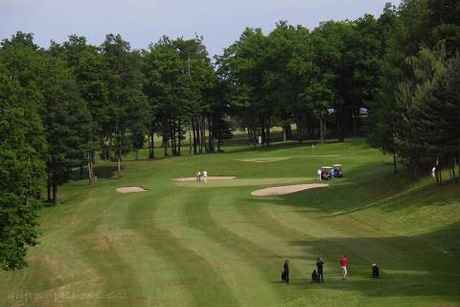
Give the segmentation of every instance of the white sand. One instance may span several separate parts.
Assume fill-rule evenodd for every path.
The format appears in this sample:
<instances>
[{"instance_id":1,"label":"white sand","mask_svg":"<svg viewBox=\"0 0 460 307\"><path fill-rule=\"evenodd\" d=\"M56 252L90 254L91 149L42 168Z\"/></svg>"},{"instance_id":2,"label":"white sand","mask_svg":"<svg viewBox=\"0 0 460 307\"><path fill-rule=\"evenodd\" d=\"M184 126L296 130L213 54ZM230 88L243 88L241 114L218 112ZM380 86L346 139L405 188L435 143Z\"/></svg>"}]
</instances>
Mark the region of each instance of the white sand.
<instances>
[{"instance_id":1,"label":"white sand","mask_svg":"<svg viewBox=\"0 0 460 307\"><path fill-rule=\"evenodd\" d=\"M208 181L227 180L233 180L237 178L234 176L208 176L207 179ZM178 178L174 179L175 181L182 182L186 182L195 181L197 180L196 177L184 177L182 178Z\"/></svg>"},{"instance_id":2,"label":"white sand","mask_svg":"<svg viewBox=\"0 0 460 307\"><path fill-rule=\"evenodd\" d=\"M253 196L257 196L261 197L266 196L278 196L291 194L306 190L319 188L323 188L328 187L328 184L301 184L297 185L294 185L274 187L253 191L251 194Z\"/></svg>"},{"instance_id":3,"label":"white sand","mask_svg":"<svg viewBox=\"0 0 460 307\"><path fill-rule=\"evenodd\" d=\"M144 188L140 187L123 187L119 188L116 188L117 192L125 194L128 193L134 193L145 192L146 190Z\"/></svg>"}]
</instances>

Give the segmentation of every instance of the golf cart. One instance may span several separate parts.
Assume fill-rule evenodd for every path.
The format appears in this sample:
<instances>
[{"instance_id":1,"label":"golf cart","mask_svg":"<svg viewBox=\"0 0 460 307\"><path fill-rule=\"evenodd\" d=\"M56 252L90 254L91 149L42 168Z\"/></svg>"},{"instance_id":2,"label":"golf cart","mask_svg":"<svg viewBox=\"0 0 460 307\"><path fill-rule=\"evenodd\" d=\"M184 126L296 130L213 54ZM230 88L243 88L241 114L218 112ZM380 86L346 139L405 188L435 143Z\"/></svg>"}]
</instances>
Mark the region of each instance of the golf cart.
<instances>
[{"instance_id":1,"label":"golf cart","mask_svg":"<svg viewBox=\"0 0 460 307\"><path fill-rule=\"evenodd\" d=\"M334 165L333 166L333 170L332 174L334 177L338 177L339 178L343 177L343 173L342 166L341 164L336 164Z\"/></svg>"},{"instance_id":2,"label":"golf cart","mask_svg":"<svg viewBox=\"0 0 460 307\"><path fill-rule=\"evenodd\" d=\"M323 167L325 166L321 167L321 180L328 180L332 179L332 175L333 167Z\"/></svg>"}]
</instances>

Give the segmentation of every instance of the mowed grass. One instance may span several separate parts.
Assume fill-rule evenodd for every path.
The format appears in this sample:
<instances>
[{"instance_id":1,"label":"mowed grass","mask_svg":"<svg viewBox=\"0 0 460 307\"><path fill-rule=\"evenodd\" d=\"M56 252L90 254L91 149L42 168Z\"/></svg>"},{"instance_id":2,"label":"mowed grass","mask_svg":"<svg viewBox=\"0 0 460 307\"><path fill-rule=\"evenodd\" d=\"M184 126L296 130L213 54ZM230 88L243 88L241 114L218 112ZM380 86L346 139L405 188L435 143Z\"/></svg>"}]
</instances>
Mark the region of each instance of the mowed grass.
<instances>
[{"instance_id":1,"label":"mowed grass","mask_svg":"<svg viewBox=\"0 0 460 307\"><path fill-rule=\"evenodd\" d=\"M28 259L31 266L21 272L0 272L0 306L389 306L460 306L460 184L434 185L428 177L414 182L403 175L393 176L390 158L370 148L361 140L317 146L286 145L256 150L242 146L226 148L227 153L164 159L156 161L125 161L123 176L118 179L100 179L96 186L88 186L85 181L73 182L63 187L59 206L42 210L40 245L30 250ZM265 187L314 181L317 167L342 162L346 177L333 181L328 189L306 191L282 197L257 198L250 195L252 191ZM206 169L210 176L238 176L236 180L204 184L174 182L173 178L193 176L196 171ZM325 260L326 280L325 284L310 284L309 277L319 255ZM344 253L350 258L351 275L348 281L341 280L337 260ZM292 283L287 285L278 282L283 259L290 259ZM134 194L118 194L115 189L123 186L143 186L148 192ZM383 271L379 281L370 279L371 263L378 263Z\"/></svg>"}]
</instances>

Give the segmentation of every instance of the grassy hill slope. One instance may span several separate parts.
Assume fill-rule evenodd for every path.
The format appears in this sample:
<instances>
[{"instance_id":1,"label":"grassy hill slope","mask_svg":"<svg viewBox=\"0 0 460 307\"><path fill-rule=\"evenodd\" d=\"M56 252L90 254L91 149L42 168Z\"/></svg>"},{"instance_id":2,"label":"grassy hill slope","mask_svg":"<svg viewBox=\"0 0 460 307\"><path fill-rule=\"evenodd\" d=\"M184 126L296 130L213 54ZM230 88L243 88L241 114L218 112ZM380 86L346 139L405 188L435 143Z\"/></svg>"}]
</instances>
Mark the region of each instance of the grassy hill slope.
<instances>
[{"instance_id":1,"label":"grassy hill slope","mask_svg":"<svg viewBox=\"0 0 460 307\"><path fill-rule=\"evenodd\" d=\"M402 175L394 176L389 158L370 148L360 140L314 147L294 145L255 150L243 147L222 154L164 159L156 161L126 161L123 176L118 179L101 179L96 186L89 186L83 181L69 183L63 189L62 202L58 207L44 209L40 218L42 233L40 245L32 249L28 258L30 267L20 272L0 272L0 306L389 306L460 306L460 184L437 186L427 177L414 182ZM329 188L301 192L293 195L264 198L251 197L250 192L263 187L314 181L317 167L342 162L346 177L332 181ZM190 176L204 168L212 175L238 176L237 180L198 185L194 183L178 184L171 179ZM308 282L317 256L325 260L326 282L319 285ZM351 275L349 280L341 281L337 258L344 254L351 259ZM290 259L292 273L290 285L280 284L279 277L283 259ZM138 185L147 188L147 192L135 194L120 194L115 191L117 187ZM382 280L370 279L370 265L377 262L382 268Z\"/></svg>"}]
</instances>

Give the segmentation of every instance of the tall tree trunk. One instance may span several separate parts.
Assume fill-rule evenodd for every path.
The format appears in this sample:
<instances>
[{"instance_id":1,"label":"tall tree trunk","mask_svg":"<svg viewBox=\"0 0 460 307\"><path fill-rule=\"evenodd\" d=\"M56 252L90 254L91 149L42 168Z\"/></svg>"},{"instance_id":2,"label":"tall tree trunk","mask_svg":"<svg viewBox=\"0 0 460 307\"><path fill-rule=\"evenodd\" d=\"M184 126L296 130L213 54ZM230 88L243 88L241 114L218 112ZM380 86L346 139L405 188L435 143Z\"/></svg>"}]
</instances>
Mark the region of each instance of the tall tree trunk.
<instances>
[{"instance_id":1,"label":"tall tree trunk","mask_svg":"<svg viewBox=\"0 0 460 307\"><path fill-rule=\"evenodd\" d=\"M454 167L453 165L455 177L455 181L458 181L458 179L460 176L460 166L458 164L458 156L455 156L454 161ZM455 170L458 166L458 172L455 174L456 171ZM458 177L457 175L458 173Z\"/></svg>"},{"instance_id":2,"label":"tall tree trunk","mask_svg":"<svg viewBox=\"0 0 460 307\"><path fill-rule=\"evenodd\" d=\"M169 123L169 131L170 135L169 139L171 142L171 151L173 156L175 156L177 155L177 151L176 138L175 124L174 120L171 120Z\"/></svg>"},{"instance_id":3,"label":"tall tree trunk","mask_svg":"<svg viewBox=\"0 0 460 307\"><path fill-rule=\"evenodd\" d=\"M321 115L319 119L320 127L320 143L323 144L324 142L324 120L322 116Z\"/></svg>"},{"instance_id":4,"label":"tall tree trunk","mask_svg":"<svg viewBox=\"0 0 460 307\"><path fill-rule=\"evenodd\" d=\"M393 152L393 173L396 174L398 173L397 162L397 156L396 152Z\"/></svg>"},{"instance_id":5,"label":"tall tree trunk","mask_svg":"<svg viewBox=\"0 0 460 307\"><path fill-rule=\"evenodd\" d=\"M455 163L457 167L457 171L458 175L457 181L459 180L460 176L460 163L457 162L459 162L459 158L460 154L457 153L457 154L456 158Z\"/></svg>"},{"instance_id":6,"label":"tall tree trunk","mask_svg":"<svg viewBox=\"0 0 460 307\"><path fill-rule=\"evenodd\" d=\"M88 177L88 184L91 185L93 184L93 178L91 165L90 154L88 153L87 167Z\"/></svg>"},{"instance_id":7,"label":"tall tree trunk","mask_svg":"<svg viewBox=\"0 0 460 307\"><path fill-rule=\"evenodd\" d=\"M153 130L150 130L149 135L149 159L153 159L155 158L154 147L154 134Z\"/></svg>"},{"instance_id":8,"label":"tall tree trunk","mask_svg":"<svg viewBox=\"0 0 460 307\"><path fill-rule=\"evenodd\" d=\"M181 121L180 119L178 120L177 135L178 139L177 144L177 155L179 156L181 155L182 137L182 132Z\"/></svg>"},{"instance_id":9,"label":"tall tree trunk","mask_svg":"<svg viewBox=\"0 0 460 307\"><path fill-rule=\"evenodd\" d=\"M88 176L89 184L91 185L95 183L95 178L93 162L94 160L94 152L88 152L87 157L88 161L87 159Z\"/></svg>"},{"instance_id":10,"label":"tall tree trunk","mask_svg":"<svg viewBox=\"0 0 460 307\"><path fill-rule=\"evenodd\" d=\"M108 159L109 161L113 161L115 153L114 147L114 143L112 142L114 142L112 134L111 134L109 138L109 142Z\"/></svg>"},{"instance_id":11,"label":"tall tree trunk","mask_svg":"<svg viewBox=\"0 0 460 307\"><path fill-rule=\"evenodd\" d=\"M164 157L167 157L168 155L168 137L165 135L167 134L164 130L162 138L163 140L162 139L164 150Z\"/></svg>"},{"instance_id":12,"label":"tall tree trunk","mask_svg":"<svg viewBox=\"0 0 460 307\"><path fill-rule=\"evenodd\" d=\"M195 123L194 116L192 116L191 121L190 141L191 145L191 151L194 153L192 154L196 154L196 140L195 127Z\"/></svg>"},{"instance_id":13,"label":"tall tree trunk","mask_svg":"<svg viewBox=\"0 0 460 307\"><path fill-rule=\"evenodd\" d=\"M189 134L189 155L191 155L193 150L193 142L192 129L190 129L188 130Z\"/></svg>"},{"instance_id":14,"label":"tall tree trunk","mask_svg":"<svg viewBox=\"0 0 460 307\"><path fill-rule=\"evenodd\" d=\"M265 123L265 117L263 116L261 116L260 120L261 134L262 140L262 144L263 146L266 142L266 138Z\"/></svg>"},{"instance_id":15,"label":"tall tree trunk","mask_svg":"<svg viewBox=\"0 0 460 307\"><path fill-rule=\"evenodd\" d=\"M204 152L207 153L209 152L208 144L207 140L207 136L206 134L208 130L208 122L206 117L204 115L203 118L203 140Z\"/></svg>"},{"instance_id":16,"label":"tall tree trunk","mask_svg":"<svg viewBox=\"0 0 460 307\"><path fill-rule=\"evenodd\" d=\"M171 142L170 146L172 155L174 156L175 154L175 135L173 127L171 121L169 123L169 141Z\"/></svg>"},{"instance_id":17,"label":"tall tree trunk","mask_svg":"<svg viewBox=\"0 0 460 307\"><path fill-rule=\"evenodd\" d=\"M205 154L207 151L208 153L207 142L206 132L207 130L207 121L205 116L204 115L202 119L203 123L203 128L202 132L203 136L203 146Z\"/></svg>"},{"instance_id":18,"label":"tall tree trunk","mask_svg":"<svg viewBox=\"0 0 460 307\"><path fill-rule=\"evenodd\" d=\"M198 123L199 122L195 121L195 125L193 131L194 143L193 150L195 155L197 155L199 152L199 130Z\"/></svg>"},{"instance_id":19,"label":"tall tree trunk","mask_svg":"<svg viewBox=\"0 0 460 307\"><path fill-rule=\"evenodd\" d=\"M354 107L352 109L352 122L353 136L356 137L359 135L359 131L360 117L359 119L360 108Z\"/></svg>"},{"instance_id":20,"label":"tall tree trunk","mask_svg":"<svg viewBox=\"0 0 460 307\"><path fill-rule=\"evenodd\" d=\"M58 187L56 183L54 181L52 184L52 189L53 187L52 192L53 190L52 197L52 201L54 205L57 203L57 187Z\"/></svg>"},{"instance_id":21,"label":"tall tree trunk","mask_svg":"<svg viewBox=\"0 0 460 307\"><path fill-rule=\"evenodd\" d=\"M266 134L267 138L267 142L266 143L268 148L270 146L271 140L271 116L268 116L266 130L267 128L267 132Z\"/></svg>"},{"instance_id":22,"label":"tall tree trunk","mask_svg":"<svg viewBox=\"0 0 460 307\"><path fill-rule=\"evenodd\" d=\"M117 139L118 137L117 146L117 170L119 176L121 173L121 167L122 151L123 133L119 127L117 127Z\"/></svg>"},{"instance_id":23,"label":"tall tree trunk","mask_svg":"<svg viewBox=\"0 0 460 307\"><path fill-rule=\"evenodd\" d=\"M442 171L441 164L439 167L439 183L442 184L443 182Z\"/></svg>"},{"instance_id":24,"label":"tall tree trunk","mask_svg":"<svg viewBox=\"0 0 460 307\"><path fill-rule=\"evenodd\" d=\"M215 151L214 144L214 123L212 120L211 116L208 116L208 130L209 134L208 141L208 146L209 152L213 152Z\"/></svg>"},{"instance_id":25,"label":"tall tree trunk","mask_svg":"<svg viewBox=\"0 0 460 307\"><path fill-rule=\"evenodd\" d=\"M199 150L200 154L202 154L204 150L204 121L202 117L200 115L199 124L199 146L200 144Z\"/></svg>"},{"instance_id":26,"label":"tall tree trunk","mask_svg":"<svg viewBox=\"0 0 460 307\"><path fill-rule=\"evenodd\" d=\"M343 105L342 105L337 108L336 112L337 130L337 134L339 142L344 142L345 138L345 124L344 122L345 114Z\"/></svg>"},{"instance_id":27,"label":"tall tree trunk","mask_svg":"<svg viewBox=\"0 0 460 307\"><path fill-rule=\"evenodd\" d=\"M435 168L436 167L435 173L436 181L439 185L441 183L440 170L440 164L439 157L437 157Z\"/></svg>"},{"instance_id":28,"label":"tall tree trunk","mask_svg":"<svg viewBox=\"0 0 460 307\"><path fill-rule=\"evenodd\" d=\"M51 175L49 172L47 182L47 202L51 203L52 201L52 188L51 179Z\"/></svg>"}]
</instances>

